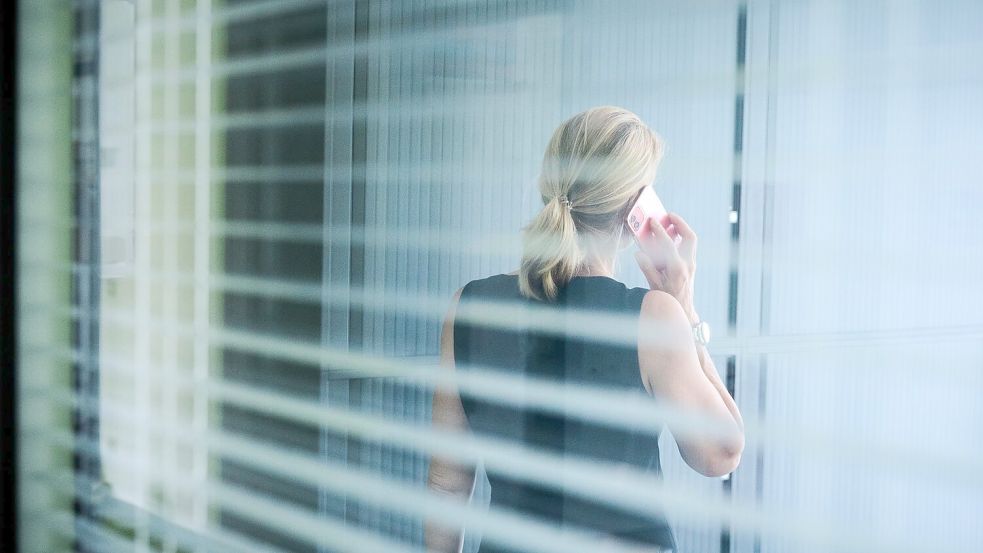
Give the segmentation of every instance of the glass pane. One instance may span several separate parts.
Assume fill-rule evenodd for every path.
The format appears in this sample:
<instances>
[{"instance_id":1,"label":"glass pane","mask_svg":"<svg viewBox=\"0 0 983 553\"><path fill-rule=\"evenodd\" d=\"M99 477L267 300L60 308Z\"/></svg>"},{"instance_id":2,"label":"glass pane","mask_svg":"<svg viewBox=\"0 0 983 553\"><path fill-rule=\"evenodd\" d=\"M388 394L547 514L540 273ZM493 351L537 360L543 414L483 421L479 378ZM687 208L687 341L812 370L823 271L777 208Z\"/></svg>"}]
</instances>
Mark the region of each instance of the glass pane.
<instances>
[{"instance_id":1,"label":"glass pane","mask_svg":"<svg viewBox=\"0 0 983 553\"><path fill-rule=\"evenodd\" d=\"M20 550L27 551L417 552L438 544L468 553L543 552L977 551L980 547L980 407L972 399L980 383L983 227L974 220L980 177L981 6L966 0L860 3L841 1L449 0L77 0L73 2L19 2L18 269ZM691 241L677 221L658 265L643 273L623 222L638 193L648 185L700 235L692 302L689 295Z\"/></svg>"}]
</instances>

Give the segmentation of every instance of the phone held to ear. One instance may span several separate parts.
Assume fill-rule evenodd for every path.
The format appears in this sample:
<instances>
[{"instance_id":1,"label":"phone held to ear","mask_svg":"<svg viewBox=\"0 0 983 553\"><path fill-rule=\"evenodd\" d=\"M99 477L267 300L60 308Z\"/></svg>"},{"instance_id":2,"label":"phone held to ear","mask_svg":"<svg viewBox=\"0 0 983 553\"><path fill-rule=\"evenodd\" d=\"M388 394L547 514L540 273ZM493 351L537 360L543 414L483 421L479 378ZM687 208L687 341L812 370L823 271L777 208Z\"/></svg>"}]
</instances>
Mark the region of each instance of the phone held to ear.
<instances>
[{"instance_id":1,"label":"phone held to ear","mask_svg":"<svg viewBox=\"0 0 983 553\"><path fill-rule=\"evenodd\" d=\"M641 240L645 221L650 219L659 224L669 232L671 238L677 241L678 235L674 231L668 217L668 213L661 201L651 186L645 186L639 197L629 212L626 221L637 242Z\"/></svg>"}]
</instances>

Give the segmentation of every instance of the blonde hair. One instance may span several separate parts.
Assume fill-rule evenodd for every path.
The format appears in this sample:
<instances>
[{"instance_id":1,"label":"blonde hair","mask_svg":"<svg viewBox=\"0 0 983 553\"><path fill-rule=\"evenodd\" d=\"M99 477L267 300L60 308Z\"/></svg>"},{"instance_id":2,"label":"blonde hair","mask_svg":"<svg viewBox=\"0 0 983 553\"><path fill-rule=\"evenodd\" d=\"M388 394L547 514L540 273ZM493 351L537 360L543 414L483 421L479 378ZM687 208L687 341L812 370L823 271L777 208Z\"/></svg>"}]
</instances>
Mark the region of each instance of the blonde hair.
<instances>
[{"instance_id":1,"label":"blonde hair","mask_svg":"<svg viewBox=\"0 0 983 553\"><path fill-rule=\"evenodd\" d=\"M538 187L545 206L524 230L522 258L519 271L519 287L523 296L540 300L554 300L559 290L583 267L588 252L598 243L610 243L623 229L627 211L641 189L654 179L663 151L663 141L637 115L625 109L611 106L602 106L589 109L572 117L559 126L553 134L545 153Z\"/></svg>"}]
</instances>

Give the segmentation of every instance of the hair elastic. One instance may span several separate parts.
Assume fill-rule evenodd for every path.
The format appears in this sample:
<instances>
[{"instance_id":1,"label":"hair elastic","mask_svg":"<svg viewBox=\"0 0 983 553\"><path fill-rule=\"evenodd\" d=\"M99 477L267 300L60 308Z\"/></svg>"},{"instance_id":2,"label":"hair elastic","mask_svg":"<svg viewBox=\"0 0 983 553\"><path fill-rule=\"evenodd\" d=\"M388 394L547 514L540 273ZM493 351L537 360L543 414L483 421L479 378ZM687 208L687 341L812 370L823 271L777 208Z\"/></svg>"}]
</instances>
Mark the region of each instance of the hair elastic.
<instances>
[{"instance_id":1,"label":"hair elastic","mask_svg":"<svg viewBox=\"0 0 983 553\"><path fill-rule=\"evenodd\" d=\"M557 198L562 206L569 210L572 210L572 204L566 195L562 195Z\"/></svg>"}]
</instances>

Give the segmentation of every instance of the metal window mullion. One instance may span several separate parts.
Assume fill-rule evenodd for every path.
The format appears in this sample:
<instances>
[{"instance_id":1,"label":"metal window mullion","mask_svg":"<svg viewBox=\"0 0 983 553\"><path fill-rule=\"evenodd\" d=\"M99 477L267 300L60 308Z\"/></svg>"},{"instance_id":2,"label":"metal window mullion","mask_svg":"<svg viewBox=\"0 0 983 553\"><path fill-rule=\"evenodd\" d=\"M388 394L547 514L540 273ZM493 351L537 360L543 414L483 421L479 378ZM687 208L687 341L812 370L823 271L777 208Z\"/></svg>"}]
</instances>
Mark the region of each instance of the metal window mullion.
<instances>
[{"instance_id":1,"label":"metal window mullion","mask_svg":"<svg viewBox=\"0 0 983 553\"><path fill-rule=\"evenodd\" d=\"M165 10L164 57L164 74L170 76L158 86L162 89L164 120L177 120L180 115L180 82L176 77L180 63L180 44L182 37L178 24L180 13L180 5L177 0L166 0ZM163 377L161 384L162 414L165 420L178 421L182 415L175 383L170 376L176 371L184 369L177 361L176 352L182 344L173 333L162 333L160 337ZM177 190L169 176L180 164L179 135L175 132L168 132L163 139L162 166L158 169L166 178L156 185L162 187L163 200L159 217L165 225L177 218L178 206ZM151 456L163 461L158 469L166 479L173 478L177 472L176 468L180 461L175 440L164 440L158 442L162 450L159 456ZM177 307L179 297L176 283L168 278L161 287L162 299L162 312L164 320L177 321L179 314ZM162 265L166 271L178 270L178 236L166 232L162 237ZM173 490L162 490L161 496L165 502L176 506L183 499ZM176 553L177 544L172 535L165 535L163 549L165 553Z\"/></svg>"},{"instance_id":2,"label":"metal window mullion","mask_svg":"<svg viewBox=\"0 0 983 553\"><path fill-rule=\"evenodd\" d=\"M75 238L75 255L79 268L73 287L73 303L78 306L82 315L74 325L75 341L81 356L74 367L75 393L85 397L98 398L99 386L97 367L99 344L98 317L91 317L99 308L100 279L99 222L99 157L98 124L99 49L97 41L84 41L75 53L74 87L79 92L74 96L76 115L73 135L76 155L74 162L75 175L75 212L78 222ZM87 484L101 475L99 455L92 457L74 456L75 492L77 496L88 497L94 490ZM75 2L78 36L99 35L101 6L93 2ZM75 412L75 438L80 441L99 441L98 413ZM90 513L91 507L83 502L76 502L76 510L84 516ZM81 533L81 524L75 520L75 532Z\"/></svg>"},{"instance_id":3,"label":"metal window mullion","mask_svg":"<svg viewBox=\"0 0 983 553\"><path fill-rule=\"evenodd\" d=\"M27 157L18 151L18 143L23 144L24 133L17 128L27 117L22 118L18 101L25 84L17 82L29 72L18 66L31 47L19 45L20 35L32 27L30 10L19 13L18 2L9 2L0 7L0 49L3 53L0 63L0 105L2 109L0 113L0 251L5 252L0 261L0 368L0 423L7 430L0 439L0 549L16 551L19 546L18 528L20 524L20 494L26 487L19 482L21 465L19 460L20 408L19 390L23 359L18 356L18 334L24 326L18 318L18 302L25 296L24 287L18 285L18 268L19 224L24 218L23 213L18 213L18 189L22 189L21 181L23 176L17 169L18 157Z\"/></svg>"},{"instance_id":4,"label":"metal window mullion","mask_svg":"<svg viewBox=\"0 0 983 553\"><path fill-rule=\"evenodd\" d=\"M773 12L778 7L770 0L748 0L747 5L747 19L743 71L737 75L743 85L743 129L740 137L742 154L738 175L741 183L740 204L733 207L737 210L735 225L739 226L739 250L736 256L737 271L740 277L735 290L740 300L737 306L734 331L737 342L753 337L763 337L767 329L767 256L770 240L768 232L769 190L773 184L771 164L774 130L773 59L775 18ZM736 354L735 394L740 400L741 409L762 420L766 387L766 354L758 352ZM743 456L742 469L733 475L732 494L737 500L759 503L762 492L763 447L751 442ZM731 527L731 553L752 553L760 550L759 536Z\"/></svg>"},{"instance_id":5,"label":"metal window mullion","mask_svg":"<svg viewBox=\"0 0 983 553\"><path fill-rule=\"evenodd\" d=\"M353 143L359 123L354 116L354 92L357 64L353 50L348 58L328 58L324 66L326 87L324 93L324 147L322 191L322 241L320 341L324 347L348 348L352 339L351 304L345 301L331 303L325 295L330 289L350 287L352 277L352 244L353 196L355 187L338 184L355 179ZM354 46L357 0L352 0L326 10L325 40L337 44L348 42ZM349 401L349 381L330 381L331 367L321 362L320 402L332 406L348 407ZM321 458L347 464L350 453L347 436L338 436L326 429L322 429L319 436L319 454ZM318 511L320 517L332 517L336 515L345 521L348 511L347 496L336 503L331 500L339 496L324 487L318 487ZM348 125L341 125L339 120L328 115L345 109L351 114ZM318 546L318 551L326 551L326 547Z\"/></svg>"},{"instance_id":6,"label":"metal window mullion","mask_svg":"<svg viewBox=\"0 0 983 553\"><path fill-rule=\"evenodd\" d=\"M150 221L151 203L150 199L152 151L150 133L140 123L152 119L151 85L153 37L147 27L139 25L140 21L151 16L150 0L142 0L136 4L136 50L135 54L136 98L135 228L134 259L134 356L133 360L134 402L137 416L148 417L151 394L151 380L145 369L151 366L150 354L151 316L150 312L151 276L151 242ZM134 542L136 546L149 547L151 534L150 521L142 508L134 516ZM148 486L149 478L142 462L134 480L136 499L141 507L149 507L151 496ZM151 438L146 432L136 439L136 457L142 461L150 456Z\"/></svg>"},{"instance_id":7,"label":"metal window mullion","mask_svg":"<svg viewBox=\"0 0 983 553\"><path fill-rule=\"evenodd\" d=\"M194 269L193 324L195 328L195 336L193 344L193 376L195 381L207 381L211 374L209 338L211 302L210 278L211 266L211 146L212 140L211 117L211 91L212 27L210 23L212 12L211 0L199 0L196 10L195 51L197 68L195 86L195 132ZM209 397L206 389L196 387L193 396L193 413L192 426L195 431L205 431L209 423ZM205 529L208 524L208 503L207 486L196 486L192 506L192 519L197 528ZM208 479L209 451L206 443L192 449L192 481L204 484Z\"/></svg>"}]
</instances>

